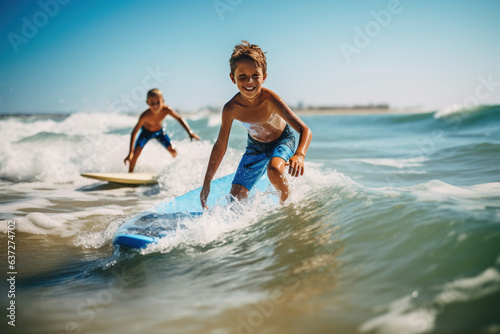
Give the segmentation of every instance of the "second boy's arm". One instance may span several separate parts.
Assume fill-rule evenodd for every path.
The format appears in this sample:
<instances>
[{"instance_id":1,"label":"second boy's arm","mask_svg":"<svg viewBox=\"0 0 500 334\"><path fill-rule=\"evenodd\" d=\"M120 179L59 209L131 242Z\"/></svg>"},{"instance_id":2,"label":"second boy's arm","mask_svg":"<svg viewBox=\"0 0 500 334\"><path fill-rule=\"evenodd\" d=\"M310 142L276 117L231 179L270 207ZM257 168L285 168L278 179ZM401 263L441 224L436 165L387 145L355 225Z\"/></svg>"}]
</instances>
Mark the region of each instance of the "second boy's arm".
<instances>
[{"instance_id":1,"label":"second boy's arm","mask_svg":"<svg viewBox=\"0 0 500 334\"><path fill-rule=\"evenodd\" d=\"M194 133L189 126L186 120L176 112L172 109L168 108L169 110L170 115L180 123L188 133L191 140L194 138L195 139L200 140L199 136Z\"/></svg>"},{"instance_id":2,"label":"second boy's arm","mask_svg":"<svg viewBox=\"0 0 500 334\"><path fill-rule=\"evenodd\" d=\"M124 160L125 165L128 160L129 162L131 158L132 160L134 148L135 138L139 130L143 125L145 121L144 120L143 114L142 114L139 119L132 132L131 135L130 143L129 152L127 156Z\"/></svg>"},{"instance_id":3,"label":"second boy's arm","mask_svg":"<svg viewBox=\"0 0 500 334\"><path fill-rule=\"evenodd\" d=\"M228 141L233 119L231 118L229 110L228 112L225 107L222 113L222 121L221 126L218 137L213 147L209 160L206 173L204 180L203 187L200 194L200 198L201 204L203 209L207 208L206 204L210 190L210 185L213 178L224 156L227 149Z\"/></svg>"}]
</instances>

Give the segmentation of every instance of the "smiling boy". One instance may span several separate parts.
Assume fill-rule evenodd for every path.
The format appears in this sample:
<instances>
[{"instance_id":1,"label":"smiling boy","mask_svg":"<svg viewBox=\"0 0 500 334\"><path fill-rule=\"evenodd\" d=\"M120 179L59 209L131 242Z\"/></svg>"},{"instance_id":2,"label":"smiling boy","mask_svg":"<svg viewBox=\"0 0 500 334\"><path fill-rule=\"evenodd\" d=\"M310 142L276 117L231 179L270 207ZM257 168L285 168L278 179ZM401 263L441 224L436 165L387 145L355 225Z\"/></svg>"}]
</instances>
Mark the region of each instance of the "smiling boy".
<instances>
[{"instance_id":1,"label":"smiling boy","mask_svg":"<svg viewBox=\"0 0 500 334\"><path fill-rule=\"evenodd\" d=\"M129 162L129 173L133 173L136 162L146 144L150 139L155 138L167 149L175 159L177 152L163 128L163 121L166 116L170 115L180 123L189 134L190 139L200 139L190 128L187 122L177 113L172 109L164 104L162 93L159 89L151 89L147 94L147 103L150 108L143 112L133 130L131 135L129 152L127 156L124 160L124 163ZM134 146L134 140L140 128L141 132Z\"/></svg>"},{"instance_id":2,"label":"smiling boy","mask_svg":"<svg viewBox=\"0 0 500 334\"><path fill-rule=\"evenodd\" d=\"M246 128L248 132L247 148L241 160L232 183L230 194L240 200L247 197L249 192L266 171L271 182L278 191L282 203L289 197L289 187L284 174L287 161L289 165L288 171L290 175L297 177L304 174L304 159L312 137L312 132L300 118L296 116L279 96L263 86L267 76L267 69L266 58L261 48L245 41L236 45L229 61L231 70L230 77L233 83L237 85L239 91L223 108L221 126L217 140L212 150L203 185L200 195L201 205L205 208L210 189L210 184L225 154L233 120L239 120ZM295 138L291 128L300 134L298 146L295 151Z\"/></svg>"}]
</instances>

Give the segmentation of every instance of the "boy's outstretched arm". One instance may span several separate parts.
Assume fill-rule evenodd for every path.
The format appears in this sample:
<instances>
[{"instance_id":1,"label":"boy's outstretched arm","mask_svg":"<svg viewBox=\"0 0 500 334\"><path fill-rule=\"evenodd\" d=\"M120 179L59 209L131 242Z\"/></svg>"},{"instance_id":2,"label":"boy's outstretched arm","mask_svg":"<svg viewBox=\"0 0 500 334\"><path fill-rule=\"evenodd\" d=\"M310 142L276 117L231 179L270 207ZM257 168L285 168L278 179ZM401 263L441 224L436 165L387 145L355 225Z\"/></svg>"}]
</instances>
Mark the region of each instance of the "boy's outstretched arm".
<instances>
[{"instance_id":1,"label":"boy's outstretched arm","mask_svg":"<svg viewBox=\"0 0 500 334\"><path fill-rule=\"evenodd\" d=\"M308 126L294 113L278 95L273 92L269 91L274 98L274 102L276 105L280 115L290 126L299 133L299 142L296 150L293 156L289 160L289 174L295 177L297 177L304 174L304 159L311 141L312 139L312 133Z\"/></svg>"},{"instance_id":2,"label":"boy's outstretched arm","mask_svg":"<svg viewBox=\"0 0 500 334\"><path fill-rule=\"evenodd\" d=\"M206 203L210 192L210 188L211 182L224 156L227 149L228 141L233 119L229 116L229 112L223 110L222 115L222 121L221 126L218 137L213 147L209 160L200 196L201 205L203 209L207 208Z\"/></svg>"},{"instance_id":3,"label":"boy's outstretched arm","mask_svg":"<svg viewBox=\"0 0 500 334\"><path fill-rule=\"evenodd\" d=\"M186 120L171 108L168 108L169 110L170 115L178 121L184 128L188 133L191 140L191 142L193 138L197 140L200 140L199 136L194 133L189 126Z\"/></svg>"},{"instance_id":4,"label":"boy's outstretched arm","mask_svg":"<svg viewBox=\"0 0 500 334\"><path fill-rule=\"evenodd\" d=\"M124 164L128 163L127 162L127 160L130 164L130 160L133 158L134 152L133 154L134 148L135 138L139 129L143 126L144 122L144 120L143 113L139 118L139 119L132 132L131 135L130 143L129 152L125 159L124 160Z\"/></svg>"}]
</instances>

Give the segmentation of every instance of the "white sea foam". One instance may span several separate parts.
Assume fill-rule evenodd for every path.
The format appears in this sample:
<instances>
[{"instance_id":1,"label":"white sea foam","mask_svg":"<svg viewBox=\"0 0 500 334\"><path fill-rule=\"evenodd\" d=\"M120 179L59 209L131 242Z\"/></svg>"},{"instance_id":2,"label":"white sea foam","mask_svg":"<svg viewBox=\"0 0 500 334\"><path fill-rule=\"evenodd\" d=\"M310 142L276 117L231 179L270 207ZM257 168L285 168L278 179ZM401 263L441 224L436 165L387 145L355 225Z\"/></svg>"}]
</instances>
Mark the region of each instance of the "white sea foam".
<instances>
[{"instance_id":1,"label":"white sea foam","mask_svg":"<svg viewBox=\"0 0 500 334\"><path fill-rule=\"evenodd\" d=\"M461 104L454 104L443 108L434 113L434 119L448 119L456 121L461 118L467 117L469 115L479 111L482 106L477 106L467 107Z\"/></svg>"},{"instance_id":2,"label":"white sea foam","mask_svg":"<svg viewBox=\"0 0 500 334\"><path fill-rule=\"evenodd\" d=\"M369 164L379 166L385 166L397 168L401 169L404 168L415 167L419 167L423 165L421 164L429 159L422 157L415 157L417 158L403 159L362 159L356 160Z\"/></svg>"},{"instance_id":3,"label":"white sea foam","mask_svg":"<svg viewBox=\"0 0 500 334\"><path fill-rule=\"evenodd\" d=\"M475 209L484 209L485 206L498 204L498 200L500 199L500 182L481 184L470 186L454 186L438 180L433 180L423 184L408 188L420 201L435 201L437 202L452 201L458 204L467 205L481 205ZM469 209L474 209L474 207L468 206ZM467 202L463 200L469 200Z\"/></svg>"},{"instance_id":4,"label":"white sea foam","mask_svg":"<svg viewBox=\"0 0 500 334\"><path fill-rule=\"evenodd\" d=\"M0 153L0 178L6 179L16 182L48 181L56 183L71 182L78 178L79 172L91 170L98 171L125 171L122 161L128 151L127 142L122 136L113 134L105 134L111 127L121 123L130 124L131 116L75 114L60 122L52 121L38 121L31 124L27 124L21 120L9 120L0 123L5 130L0 135L4 146Z\"/></svg>"},{"instance_id":5,"label":"white sea foam","mask_svg":"<svg viewBox=\"0 0 500 334\"><path fill-rule=\"evenodd\" d=\"M191 220L183 220L181 223L187 227L183 229L178 227L175 232L159 240L158 244L153 244L143 251L143 253L160 252L168 252L181 245L186 246L203 246L209 243L219 240L222 235L227 233L247 227L271 208L269 204L260 203L258 199L244 205L237 202L229 206L214 207L210 212L206 214Z\"/></svg>"},{"instance_id":6,"label":"white sea foam","mask_svg":"<svg viewBox=\"0 0 500 334\"><path fill-rule=\"evenodd\" d=\"M460 278L450 283L445 284L443 291L435 299L446 304L457 302L462 302L480 298L487 295L500 291L500 274L496 268L488 268L481 273L473 277L465 278Z\"/></svg>"},{"instance_id":7,"label":"white sea foam","mask_svg":"<svg viewBox=\"0 0 500 334\"><path fill-rule=\"evenodd\" d=\"M397 188L398 187L385 187L373 189L382 193L387 196L394 198L404 193L409 193L415 196L417 200L424 202L452 203L457 206L461 206L467 210L482 210L488 206L497 206L500 199L500 182L487 183L468 186L455 186L439 180L432 180L425 183L413 186Z\"/></svg>"},{"instance_id":8,"label":"white sea foam","mask_svg":"<svg viewBox=\"0 0 500 334\"><path fill-rule=\"evenodd\" d=\"M112 217L125 214L124 213L123 209L115 208L108 206L105 208L95 208L90 210L68 213L63 213L51 214L35 212L30 213L23 217L16 217L9 220L16 220L16 231L19 232L31 234L46 235L58 235L64 237L74 236L84 231L87 227L80 221L86 218L102 216L105 217ZM0 224L0 232L6 233L8 221L2 221Z\"/></svg>"},{"instance_id":9,"label":"white sea foam","mask_svg":"<svg viewBox=\"0 0 500 334\"><path fill-rule=\"evenodd\" d=\"M435 119L446 117L454 114L458 114L464 112L464 108L462 104L455 104L444 107L436 112L435 111L434 118L437 118Z\"/></svg>"},{"instance_id":10,"label":"white sea foam","mask_svg":"<svg viewBox=\"0 0 500 334\"><path fill-rule=\"evenodd\" d=\"M45 199L35 198L31 198L33 199L29 199L22 201L14 202L7 204L1 205L2 212L12 214L21 213L23 209L27 209L31 210L36 209L40 209L48 207L52 204L49 200Z\"/></svg>"},{"instance_id":11,"label":"white sea foam","mask_svg":"<svg viewBox=\"0 0 500 334\"><path fill-rule=\"evenodd\" d=\"M388 334L405 333L412 334L429 332L434 329L436 317L441 313L446 311L447 307L452 304L465 302L473 300L496 293L500 290L500 274L496 268L488 268L475 276L467 278L459 278L450 283L445 283L437 289L441 291L429 302L419 306L415 305L412 295L405 296L392 302L385 308L385 312L363 323L360 327L360 331L365 332L371 332ZM419 297L418 293L413 295Z\"/></svg>"},{"instance_id":12,"label":"white sea foam","mask_svg":"<svg viewBox=\"0 0 500 334\"><path fill-rule=\"evenodd\" d=\"M412 334L425 333L431 331L434 327L435 319L437 312L431 309L414 309L412 306L412 296L410 295L394 301L389 304L386 312L367 321L362 324L359 329L362 332L371 332L389 334L398 334L403 333Z\"/></svg>"},{"instance_id":13,"label":"white sea foam","mask_svg":"<svg viewBox=\"0 0 500 334\"><path fill-rule=\"evenodd\" d=\"M221 124L222 120L221 116L217 114L210 114L208 118L208 126L211 127L219 126Z\"/></svg>"},{"instance_id":14,"label":"white sea foam","mask_svg":"<svg viewBox=\"0 0 500 334\"><path fill-rule=\"evenodd\" d=\"M99 231L79 233L76 237L74 244L79 247L86 248L93 248L97 249L111 242L113 236L116 231L119 227L122 222L122 219L113 219L107 226L104 230Z\"/></svg>"},{"instance_id":15,"label":"white sea foam","mask_svg":"<svg viewBox=\"0 0 500 334\"><path fill-rule=\"evenodd\" d=\"M63 226L65 220L60 217L56 220L54 217L50 217L44 214L35 212L29 214L24 217L20 217L15 219L16 223L16 232L22 232L32 234L54 234L61 235L64 228ZM0 226L1 232L6 233L7 221L1 221Z\"/></svg>"},{"instance_id":16,"label":"white sea foam","mask_svg":"<svg viewBox=\"0 0 500 334\"><path fill-rule=\"evenodd\" d=\"M82 178L78 175L83 172L128 172L128 167L122 162L129 151L130 131L137 120L136 116L116 114L74 114L62 121L37 121L29 126L20 119L0 121L1 130L0 135L4 146L0 153L0 178L16 182L46 181L56 183L70 183L79 182ZM169 182L163 182L170 185L172 176L181 169L186 170L205 168L212 145L209 141L191 141L183 134L181 139L171 138L179 153L178 159L173 159L167 151L156 141L151 141L144 149L136 165L136 172L168 173ZM235 154L230 148L226 156L231 156ZM169 134L177 131L177 124ZM179 160L187 160L180 164Z\"/></svg>"},{"instance_id":17,"label":"white sea foam","mask_svg":"<svg viewBox=\"0 0 500 334\"><path fill-rule=\"evenodd\" d=\"M69 205L82 202L88 203L89 208L100 205L104 197L113 200L117 198L121 201L133 201L137 200L137 193L130 193L130 189L124 188L109 189L104 193L94 192L94 193L76 190L75 185L69 184L55 185L49 182L33 182L31 183L17 183L15 190L11 190L5 194L8 197L13 196L18 198L0 206L1 210L4 214L21 215L28 211L53 209L57 211L54 207L64 207L66 202ZM78 176L78 182L74 182L80 186L91 185L94 181L87 179ZM102 198L98 195L104 195Z\"/></svg>"},{"instance_id":18,"label":"white sea foam","mask_svg":"<svg viewBox=\"0 0 500 334\"><path fill-rule=\"evenodd\" d=\"M14 189L10 190L6 195L11 201L1 205L2 214L9 216L7 220L0 222L0 232L7 232L7 222L14 220L16 224L16 232L37 235L49 235L67 238L80 237L92 231L101 231L114 221L118 221L127 214L143 210L150 205L151 201L149 195L143 193L147 188L131 188L127 187L107 188L100 190L80 190L71 184L55 185L50 182L35 182L31 183L18 183ZM84 187L94 183L92 180L81 178ZM78 241L73 243L79 245Z\"/></svg>"},{"instance_id":19,"label":"white sea foam","mask_svg":"<svg viewBox=\"0 0 500 334\"><path fill-rule=\"evenodd\" d=\"M255 197L248 201L241 204L237 202L228 205L224 205L225 198L220 199L221 206L216 206L206 214L196 218L184 220L180 222L187 227L183 229L177 228L175 232L165 237L161 238L157 244L153 244L146 248L142 253L163 252L168 252L179 246L200 246L216 241L224 242L221 236L236 230L247 228L267 215L281 209L282 205L277 205L278 199L274 193L274 189L271 185L266 193L257 193ZM335 171L326 172L316 168L311 164L306 164L307 171L304 176L297 178L288 177L291 191L290 197L284 206L295 206L306 200L311 195L326 188L336 187L346 197L353 196L363 187L342 174Z\"/></svg>"},{"instance_id":20,"label":"white sea foam","mask_svg":"<svg viewBox=\"0 0 500 334\"><path fill-rule=\"evenodd\" d=\"M290 202L297 203L305 199L307 194L325 189L337 188L342 194L343 198L350 198L356 195L357 193L366 191L364 187L347 176L337 171L326 171L322 169L320 164L308 163L306 161L305 168L306 171L304 175L296 178L288 176L287 177L291 189Z\"/></svg>"}]
</instances>

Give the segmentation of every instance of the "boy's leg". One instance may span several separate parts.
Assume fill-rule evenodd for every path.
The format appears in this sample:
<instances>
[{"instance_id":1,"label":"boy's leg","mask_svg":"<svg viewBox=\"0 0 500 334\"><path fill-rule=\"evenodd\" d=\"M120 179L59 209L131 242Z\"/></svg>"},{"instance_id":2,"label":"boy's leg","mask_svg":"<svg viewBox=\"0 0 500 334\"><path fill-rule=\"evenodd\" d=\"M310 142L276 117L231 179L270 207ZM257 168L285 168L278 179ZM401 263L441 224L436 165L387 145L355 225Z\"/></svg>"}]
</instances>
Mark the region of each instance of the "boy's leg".
<instances>
[{"instance_id":1,"label":"boy's leg","mask_svg":"<svg viewBox=\"0 0 500 334\"><path fill-rule=\"evenodd\" d=\"M134 154L132 158L129 162L129 173L133 173L135 166L136 162L142 151L142 147L140 146L136 146L134 150Z\"/></svg>"},{"instance_id":2,"label":"boy's leg","mask_svg":"<svg viewBox=\"0 0 500 334\"><path fill-rule=\"evenodd\" d=\"M174 146L172 144L168 146L167 149L169 151L173 158L175 158L177 156L177 152Z\"/></svg>"},{"instance_id":3,"label":"boy's leg","mask_svg":"<svg viewBox=\"0 0 500 334\"><path fill-rule=\"evenodd\" d=\"M270 182L271 182L280 195L280 200L282 204L288 198L289 194L289 190L288 183L285 176L285 171L286 167L285 162L282 158L278 157L273 157L269 163L267 171Z\"/></svg>"},{"instance_id":4,"label":"boy's leg","mask_svg":"<svg viewBox=\"0 0 500 334\"><path fill-rule=\"evenodd\" d=\"M236 198L236 199L240 200L244 199L248 197L249 191L247 188L241 185L237 184L233 184L231 188L230 194Z\"/></svg>"},{"instance_id":5,"label":"boy's leg","mask_svg":"<svg viewBox=\"0 0 500 334\"><path fill-rule=\"evenodd\" d=\"M162 129L162 130L156 132L155 135L155 136L160 143L167 149L174 159L177 155L177 152L175 148L171 142L169 137L166 132Z\"/></svg>"},{"instance_id":6,"label":"boy's leg","mask_svg":"<svg viewBox=\"0 0 500 334\"><path fill-rule=\"evenodd\" d=\"M265 154L260 154L251 147L248 147L239 164L232 183L230 194L239 200L247 198L250 191L255 184L265 172L266 167L269 160L266 158Z\"/></svg>"},{"instance_id":7,"label":"boy's leg","mask_svg":"<svg viewBox=\"0 0 500 334\"><path fill-rule=\"evenodd\" d=\"M280 194L280 199L282 204L289 196L290 192L288 182L285 176L286 165L285 164L293 155L295 144L295 137L288 123L279 139L279 144L274 148L271 160L268 165L268 177L275 188Z\"/></svg>"}]
</instances>

